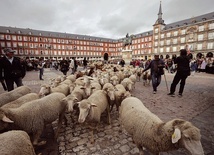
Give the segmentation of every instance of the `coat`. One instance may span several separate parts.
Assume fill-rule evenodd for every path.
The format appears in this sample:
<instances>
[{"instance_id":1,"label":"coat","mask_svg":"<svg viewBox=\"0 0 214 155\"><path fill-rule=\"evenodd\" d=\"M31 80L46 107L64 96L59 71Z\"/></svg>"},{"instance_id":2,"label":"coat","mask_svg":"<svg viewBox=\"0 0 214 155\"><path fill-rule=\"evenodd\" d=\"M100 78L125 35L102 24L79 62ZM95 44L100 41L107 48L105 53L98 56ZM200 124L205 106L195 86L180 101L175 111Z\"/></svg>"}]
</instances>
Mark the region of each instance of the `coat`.
<instances>
[{"instance_id":1,"label":"coat","mask_svg":"<svg viewBox=\"0 0 214 155\"><path fill-rule=\"evenodd\" d=\"M5 57L7 56L5 56L0 59L0 79L7 79L24 77L26 73L26 71L22 66L20 59L17 57L13 57L12 65L11 62Z\"/></svg>"}]
</instances>

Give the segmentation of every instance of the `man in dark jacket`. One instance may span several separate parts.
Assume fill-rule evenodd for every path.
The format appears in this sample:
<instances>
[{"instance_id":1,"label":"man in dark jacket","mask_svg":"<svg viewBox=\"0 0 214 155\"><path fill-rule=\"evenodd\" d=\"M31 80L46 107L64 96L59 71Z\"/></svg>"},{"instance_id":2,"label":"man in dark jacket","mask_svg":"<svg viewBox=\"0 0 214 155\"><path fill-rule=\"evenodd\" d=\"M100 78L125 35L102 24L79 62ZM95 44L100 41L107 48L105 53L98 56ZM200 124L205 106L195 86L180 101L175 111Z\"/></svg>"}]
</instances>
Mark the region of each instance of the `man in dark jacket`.
<instances>
[{"instance_id":1,"label":"man in dark jacket","mask_svg":"<svg viewBox=\"0 0 214 155\"><path fill-rule=\"evenodd\" d=\"M67 60L66 61L64 57L63 59L60 63L60 68L61 72L65 75L67 75L67 73L69 69L69 62Z\"/></svg>"},{"instance_id":2,"label":"man in dark jacket","mask_svg":"<svg viewBox=\"0 0 214 155\"><path fill-rule=\"evenodd\" d=\"M14 82L16 83L17 87L18 87L23 85L22 80L26 73L25 69L23 68L19 58L18 57L14 57L14 52L11 48L8 48L4 49L5 56L0 59L0 79L1 81L5 80L8 92L14 89Z\"/></svg>"},{"instance_id":3,"label":"man in dark jacket","mask_svg":"<svg viewBox=\"0 0 214 155\"><path fill-rule=\"evenodd\" d=\"M171 93L167 94L173 97L175 96L174 92L175 92L176 87L180 80L180 82L179 95L177 96L181 97L184 89L186 79L190 74L190 69L189 62L190 64L190 59L187 55L187 53L186 49L181 49L180 52L180 56L175 59L174 63L177 64L177 71L175 75L172 83L170 88L170 92Z\"/></svg>"},{"instance_id":4,"label":"man in dark jacket","mask_svg":"<svg viewBox=\"0 0 214 155\"><path fill-rule=\"evenodd\" d=\"M149 64L143 71L144 72L150 68L152 80L153 92L153 94L156 94L157 90L157 88L161 82L161 75L165 74L164 73L164 72L163 68L165 67L165 64L163 60L159 58L159 55L155 55L154 58Z\"/></svg>"}]
</instances>

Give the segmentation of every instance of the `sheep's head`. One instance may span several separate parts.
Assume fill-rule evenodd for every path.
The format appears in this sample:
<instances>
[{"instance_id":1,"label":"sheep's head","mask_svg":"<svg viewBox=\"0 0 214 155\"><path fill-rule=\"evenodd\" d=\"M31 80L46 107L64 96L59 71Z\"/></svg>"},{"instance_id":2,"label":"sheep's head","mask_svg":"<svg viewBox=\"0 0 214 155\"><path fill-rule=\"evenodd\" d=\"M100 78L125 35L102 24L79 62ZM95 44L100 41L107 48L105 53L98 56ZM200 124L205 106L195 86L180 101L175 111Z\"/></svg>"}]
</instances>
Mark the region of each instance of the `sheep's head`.
<instances>
[{"instance_id":1,"label":"sheep's head","mask_svg":"<svg viewBox=\"0 0 214 155\"><path fill-rule=\"evenodd\" d=\"M68 96L64 98L63 98L61 102L62 102L66 103L68 112L72 112L74 109L75 104L79 101L77 97L73 96Z\"/></svg>"},{"instance_id":2,"label":"sheep's head","mask_svg":"<svg viewBox=\"0 0 214 155\"><path fill-rule=\"evenodd\" d=\"M113 88L108 88L106 92L109 97L111 101L115 100L115 89Z\"/></svg>"},{"instance_id":3,"label":"sheep's head","mask_svg":"<svg viewBox=\"0 0 214 155\"><path fill-rule=\"evenodd\" d=\"M9 122L10 123L15 123L13 121L6 116L4 111L1 109L0 110L0 131L4 130L7 126Z\"/></svg>"},{"instance_id":4,"label":"sheep's head","mask_svg":"<svg viewBox=\"0 0 214 155\"><path fill-rule=\"evenodd\" d=\"M172 143L177 143L182 147L184 147L187 151L193 155L203 155L204 153L200 139L201 139L201 137L200 130L189 122L183 120L177 119L172 121L172 127L174 128L174 132L172 135Z\"/></svg>"},{"instance_id":5,"label":"sheep's head","mask_svg":"<svg viewBox=\"0 0 214 155\"><path fill-rule=\"evenodd\" d=\"M40 97L42 97L46 95L50 94L51 90L51 86L49 85L41 85L41 88L38 94L39 94Z\"/></svg>"},{"instance_id":6,"label":"sheep's head","mask_svg":"<svg viewBox=\"0 0 214 155\"><path fill-rule=\"evenodd\" d=\"M86 99L82 100L81 102L77 102L77 103L79 106L79 112L80 110L78 121L79 123L83 123L88 115L89 115L91 107L96 107L96 105L91 103Z\"/></svg>"}]
</instances>

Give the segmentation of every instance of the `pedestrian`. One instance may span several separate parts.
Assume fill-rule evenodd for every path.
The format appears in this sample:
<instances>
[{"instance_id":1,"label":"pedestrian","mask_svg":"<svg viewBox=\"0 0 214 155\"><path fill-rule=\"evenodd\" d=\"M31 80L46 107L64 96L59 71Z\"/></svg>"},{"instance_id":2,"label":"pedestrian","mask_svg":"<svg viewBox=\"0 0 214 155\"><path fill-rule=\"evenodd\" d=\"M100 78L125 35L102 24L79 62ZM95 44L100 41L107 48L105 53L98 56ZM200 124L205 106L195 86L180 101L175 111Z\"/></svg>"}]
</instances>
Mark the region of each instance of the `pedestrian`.
<instances>
[{"instance_id":1,"label":"pedestrian","mask_svg":"<svg viewBox=\"0 0 214 155\"><path fill-rule=\"evenodd\" d=\"M207 63L206 59L204 57L202 58L201 69L200 67L201 71L201 72L205 72L206 67Z\"/></svg>"},{"instance_id":2,"label":"pedestrian","mask_svg":"<svg viewBox=\"0 0 214 155\"><path fill-rule=\"evenodd\" d=\"M14 83L16 83L17 87L21 86L23 85L22 78L26 75L26 71L22 66L20 59L20 58L14 56L14 52L11 48L7 48L3 50L5 54L0 60L0 80L3 81L5 80L8 92L9 91L14 90Z\"/></svg>"},{"instance_id":3,"label":"pedestrian","mask_svg":"<svg viewBox=\"0 0 214 155\"><path fill-rule=\"evenodd\" d=\"M75 68L74 72L76 72L78 67L78 63L75 57L74 58L74 70Z\"/></svg>"},{"instance_id":4,"label":"pedestrian","mask_svg":"<svg viewBox=\"0 0 214 155\"><path fill-rule=\"evenodd\" d=\"M190 65L191 75L194 76L197 69L197 66L196 61L192 60L190 63Z\"/></svg>"},{"instance_id":5,"label":"pedestrian","mask_svg":"<svg viewBox=\"0 0 214 155\"><path fill-rule=\"evenodd\" d=\"M165 66L165 64L163 60L159 58L159 55L155 55L153 60L151 60L151 61L143 71L144 72L150 68L151 75L152 79L153 93L154 94L158 93L157 92L157 88L161 82L161 75L165 74L164 73L164 70L163 69Z\"/></svg>"},{"instance_id":6,"label":"pedestrian","mask_svg":"<svg viewBox=\"0 0 214 155\"><path fill-rule=\"evenodd\" d=\"M179 95L177 96L182 97L183 92L186 80L186 79L190 74L190 69L189 62L190 64L190 59L187 55L187 53L186 49L181 49L180 52L180 56L179 56L175 59L174 63L177 64L177 71L175 75L172 83L170 89L170 93L167 94L173 97L175 96L175 90L178 83L180 82Z\"/></svg>"},{"instance_id":7,"label":"pedestrian","mask_svg":"<svg viewBox=\"0 0 214 155\"><path fill-rule=\"evenodd\" d=\"M69 62L67 60L66 61L64 57L62 61L61 59L60 66L60 71L65 75L67 75L67 73L69 69Z\"/></svg>"},{"instance_id":8,"label":"pedestrian","mask_svg":"<svg viewBox=\"0 0 214 155\"><path fill-rule=\"evenodd\" d=\"M68 67L70 67L72 71L71 74L74 74L76 72L77 68L78 67L77 62L75 58L76 57L72 57L70 64L70 66Z\"/></svg>"},{"instance_id":9,"label":"pedestrian","mask_svg":"<svg viewBox=\"0 0 214 155\"><path fill-rule=\"evenodd\" d=\"M125 63L124 59L122 59L119 64L123 67L124 67Z\"/></svg>"},{"instance_id":10,"label":"pedestrian","mask_svg":"<svg viewBox=\"0 0 214 155\"><path fill-rule=\"evenodd\" d=\"M87 64L88 62L84 56L83 65L83 69L87 69Z\"/></svg>"},{"instance_id":11,"label":"pedestrian","mask_svg":"<svg viewBox=\"0 0 214 155\"><path fill-rule=\"evenodd\" d=\"M45 80L41 77L43 77L44 71L44 67L45 63L43 59L41 58L39 61L37 68L39 69L39 79L41 80Z\"/></svg>"}]
</instances>

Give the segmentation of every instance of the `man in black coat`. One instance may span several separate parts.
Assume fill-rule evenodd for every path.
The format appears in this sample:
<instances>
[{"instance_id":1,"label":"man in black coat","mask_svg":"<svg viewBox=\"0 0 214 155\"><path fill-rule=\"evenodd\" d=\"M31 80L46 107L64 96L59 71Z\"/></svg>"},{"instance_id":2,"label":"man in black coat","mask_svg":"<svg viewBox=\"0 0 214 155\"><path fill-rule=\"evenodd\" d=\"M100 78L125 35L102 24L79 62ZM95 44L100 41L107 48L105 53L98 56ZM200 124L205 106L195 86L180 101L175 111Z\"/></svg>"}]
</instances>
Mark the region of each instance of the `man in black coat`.
<instances>
[{"instance_id":1,"label":"man in black coat","mask_svg":"<svg viewBox=\"0 0 214 155\"><path fill-rule=\"evenodd\" d=\"M189 62L190 64L190 59L187 55L187 53L186 49L181 49L180 52L180 56L175 59L174 63L177 64L177 71L175 75L172 83L170 88L170 92L171 93L167 94L173 97L176 95L174 94L177 84L180 82L179 94L177 95L180 97L182 97L183 92L186 80L186 79L190 74L190 69Z\"/></svg>"},{"instance_id":2,"label":"man in black coat","mask_svg":"<svg viewBox=\"0 0 214 155\"><path fill-rule=\"evenodd\" d=\"M66 75L69 69L69 62L67 60L66 61L64 57L62 61L61 59L60 65L60 69L63 74Z\"/></svg>"},{"instance_id":3,"label":"man in black coat","mask_svg":"<svg viewBox=\"0 0 214 155\"><path fill-rule=\"evenodd\" d=\"M5 80L8 92L14 89L14 82L16 83L17 87L18 87L23 85L22 80L26 73L25 69L23 68L19 58L18 57L14 57L14 52L11 48L8 48L4 49L5 56L0 59L0 81L1 81Z\"/></svg>"}]
</instances>

